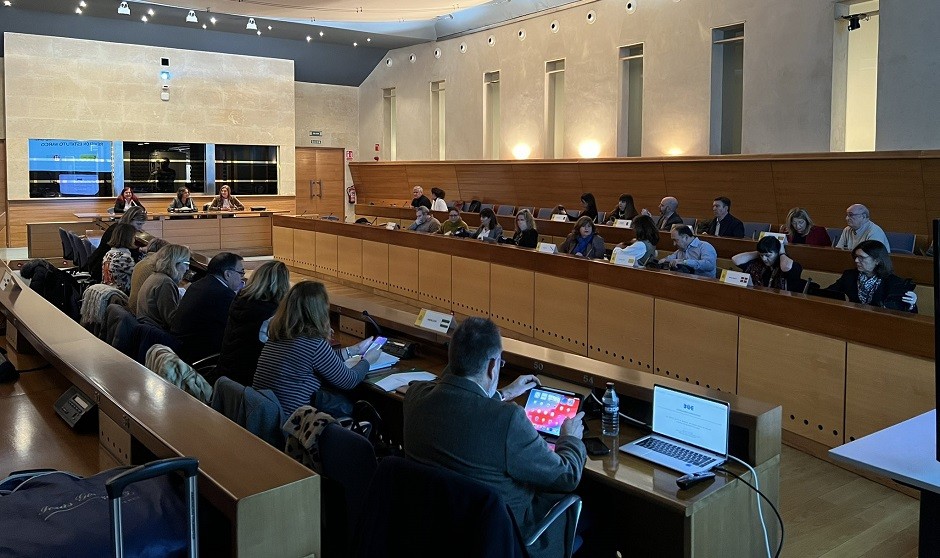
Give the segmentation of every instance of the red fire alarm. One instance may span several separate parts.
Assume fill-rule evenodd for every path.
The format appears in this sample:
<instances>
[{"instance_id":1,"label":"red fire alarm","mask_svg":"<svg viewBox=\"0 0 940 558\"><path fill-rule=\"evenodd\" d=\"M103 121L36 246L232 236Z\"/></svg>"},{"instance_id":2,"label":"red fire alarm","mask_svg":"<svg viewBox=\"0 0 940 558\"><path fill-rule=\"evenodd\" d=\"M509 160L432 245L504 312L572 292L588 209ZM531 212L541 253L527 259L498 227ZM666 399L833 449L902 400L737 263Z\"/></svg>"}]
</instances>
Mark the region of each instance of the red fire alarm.
<instances>
[{"instance_id":1,"label":"red fire alarm","mask_svg":"<svg viewBox=\"0 0 940 558\"><path fill-rule=\"evenodd\" d=\"M380 144L376 143L374 149L376 152L380 151Z\"/></svg>"}]
</instances>

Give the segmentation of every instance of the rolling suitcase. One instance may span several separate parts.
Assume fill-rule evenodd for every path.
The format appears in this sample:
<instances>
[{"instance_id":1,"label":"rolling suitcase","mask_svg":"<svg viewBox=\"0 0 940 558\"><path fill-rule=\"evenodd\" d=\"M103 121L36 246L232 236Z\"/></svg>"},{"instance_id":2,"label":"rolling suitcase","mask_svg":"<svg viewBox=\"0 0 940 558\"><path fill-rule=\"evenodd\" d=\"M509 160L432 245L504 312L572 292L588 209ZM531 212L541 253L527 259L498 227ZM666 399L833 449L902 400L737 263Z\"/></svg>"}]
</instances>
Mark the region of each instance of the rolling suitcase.
<instances>
[{"instance_id":1,"label":"rolling suitcase","mask_svg":"<svg viewBox=\"0 0 940 558\"><path fill-rule=\"evenodd\" d=\"M198 556L196 485L198 462L195 458L172 458L152 462L138 467L114 469L85 478L59 471L40 470L15 473L0 483L0 557L87 558L108 556L142 558ZM182 470L185 478L185 500L179 496L167 474Z\"/></svg>"}]
</instances>

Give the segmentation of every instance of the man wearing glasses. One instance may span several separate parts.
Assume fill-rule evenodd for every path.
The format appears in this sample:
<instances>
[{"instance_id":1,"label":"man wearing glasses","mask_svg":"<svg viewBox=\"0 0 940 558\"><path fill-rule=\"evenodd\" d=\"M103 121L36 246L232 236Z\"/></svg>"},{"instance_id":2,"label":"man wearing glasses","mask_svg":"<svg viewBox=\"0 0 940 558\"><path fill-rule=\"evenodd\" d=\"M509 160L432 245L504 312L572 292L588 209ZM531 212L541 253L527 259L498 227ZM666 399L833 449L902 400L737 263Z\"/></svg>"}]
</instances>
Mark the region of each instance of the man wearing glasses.
<instances>
[{"instance_id":1,"label":"man wearing glasses","mask_svg":"<svg viewBox=\"0 0 940 558\"><path fill-rule=\"evenodd\" d=\"M582 413L563 421L554 453L530 423L523 408L511 401L539 384L535 376L525 374L498 392L499 373L503 363L500 333L496 325L488 319L474 317L463 320L450 340L448 368L440 379L432 382L417 382L409 387L404 400L404 450L409 457L424 463L440 466L470 477L493 488L501 494L525 537L535 521L544 516L550 507L566 493L574 490L580 481L586 458L585 447L581 439L583 434ZM566 536L572 536L563 521L556 521L529 551L530 556L561 556Z\"/></svg>"},{"instance_id":2,"label":"man wearing glasses","mask_svg":"<svg viewBox=\"0 0 940 558\"><path fill-rule=\"evenodd\" d=\"M890 245L882 228L870 220L870 212L866 206L859 204L855 204L848 207L846 211L846 219L847 225L833 247L848 250L853 250L860 243L867 240L873 240L881 242L890 253Z\"/></svg>"},{"instance_id":3,"label":"man wearing glasses","mask_svg":"<svg viewBox=\"0 0 940 558\"><path fill-rule=\"evenodd\" d=\"M207 275L193 283L186 291L172 320L170 331L181 341L182 345L178 353L181 359L190 364L208 356L219 353L230 307L237 293L244 285L245 268L242 257L231 252L221 252L213 257L207 264Z\"/></svg>"}]
</instances>

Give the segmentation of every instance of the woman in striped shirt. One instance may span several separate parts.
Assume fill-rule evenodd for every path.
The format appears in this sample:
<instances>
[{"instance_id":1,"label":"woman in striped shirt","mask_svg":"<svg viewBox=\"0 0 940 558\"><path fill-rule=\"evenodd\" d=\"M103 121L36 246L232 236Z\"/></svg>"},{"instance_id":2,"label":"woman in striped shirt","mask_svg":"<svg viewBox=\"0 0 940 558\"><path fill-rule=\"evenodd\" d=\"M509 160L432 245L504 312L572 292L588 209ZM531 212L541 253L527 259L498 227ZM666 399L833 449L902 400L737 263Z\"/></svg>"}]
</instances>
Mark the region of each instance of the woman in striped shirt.
<instances>
[{"instance_id":1,"label":"woman in striped shirt","mask_svg":"<svg viewBox=\"0 0 940 558\"><path fill-rule=\"evenodd\" d=\"M254 389L271 389L277 397L283 410L288 416L302 405L314 404L314 398L324 384L339 390L349 390L358 385L369 371L369 366L378 359L381 350L374 350L362 355L372 342L371 337L356 345L336 351L330 345L329 297L323 284L315 281L303 281L294 285L280 304L270 322L267 341L260 355L253 382ZM321 409L329 412L335 409Z\"/></svg>"}]
</instances>

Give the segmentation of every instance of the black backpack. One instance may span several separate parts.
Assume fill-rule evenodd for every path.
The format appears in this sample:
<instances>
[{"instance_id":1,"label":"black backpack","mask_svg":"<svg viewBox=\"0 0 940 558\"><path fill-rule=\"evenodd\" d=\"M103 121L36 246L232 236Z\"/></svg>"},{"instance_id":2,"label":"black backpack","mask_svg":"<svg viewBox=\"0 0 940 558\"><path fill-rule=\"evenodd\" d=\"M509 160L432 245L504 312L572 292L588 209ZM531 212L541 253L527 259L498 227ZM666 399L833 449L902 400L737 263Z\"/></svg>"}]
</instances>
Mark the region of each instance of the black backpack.
<instances>
[{"instance_id":1,"label":"black backpack","mask_svg":"<svg viewBox=\"0 0 940 558\"><path fill-rule=\"evenodd\" d=\"M477 213L481 212L481 202L478 200L472 200L468 208L468 212Z\"/></svg>"}]
</instances>

